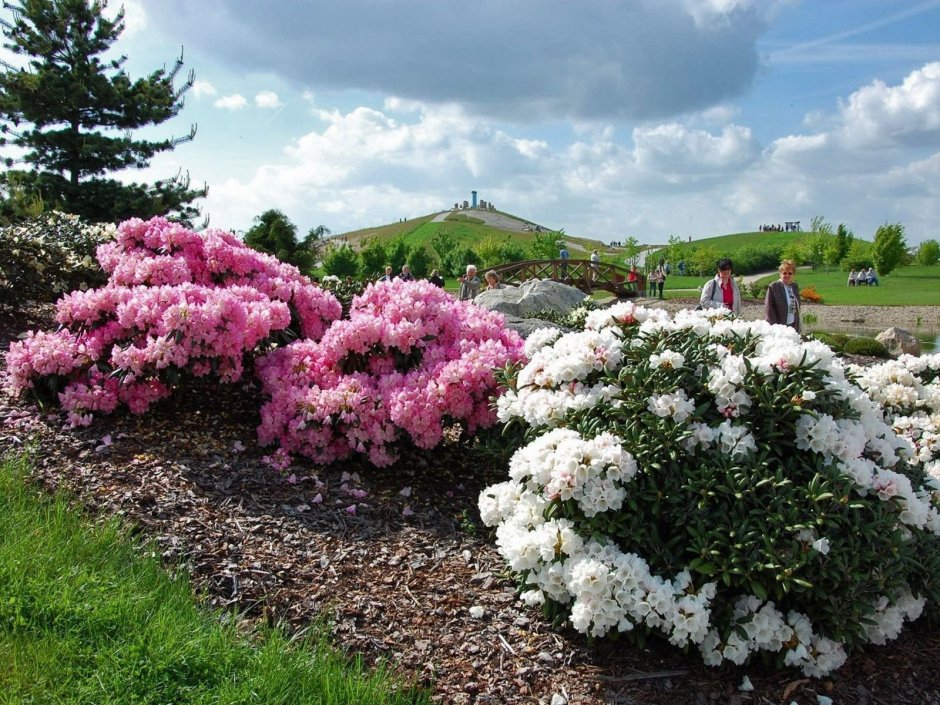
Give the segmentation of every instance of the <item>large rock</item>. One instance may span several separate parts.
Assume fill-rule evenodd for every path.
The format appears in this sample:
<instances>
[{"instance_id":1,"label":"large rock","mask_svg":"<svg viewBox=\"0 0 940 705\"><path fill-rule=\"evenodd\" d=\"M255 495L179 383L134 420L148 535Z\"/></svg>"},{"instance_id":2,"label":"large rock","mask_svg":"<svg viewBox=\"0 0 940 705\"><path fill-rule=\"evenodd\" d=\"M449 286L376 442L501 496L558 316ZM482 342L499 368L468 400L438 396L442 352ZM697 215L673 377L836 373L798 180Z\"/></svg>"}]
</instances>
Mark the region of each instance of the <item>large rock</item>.
<instances>
[{"instance_id":1,"label":"large rock","mask_svg":"<svg viewBox=\"0 0 940 705\"><path fill-rule=\"evenodd\" d=\"M551 311L567 313L581 305L585 298L585 294L577 288L550 280L530 280L517 287L483 291L474 300L475 304L504 314L521 318L542 311Z\"/></svg>"},{"instance_id":2,"label":"large rock","mask_svg":"<svg viewBox=\"0 0 940 705\"><path fill-rule=\"evenodd\" d=\"M882 343L893 357L897 357L903 353L919 356L922 351L920 340L909 331L894 327L892 327L876 335L876 340Z\"/></svg>"},{"instance_id":3,"label":"large rock","mask_svg":"<svg viewBox=\"0 0 940 705\"><path fill-rule=\"evenodd\" d=\"M504 314L506 328L516 331L525 340L531 333L541 328L553 328L558 329L565 333L573 330L546 320L535 318L520 318L515 316Z\"/></svg>"}]
</instances>

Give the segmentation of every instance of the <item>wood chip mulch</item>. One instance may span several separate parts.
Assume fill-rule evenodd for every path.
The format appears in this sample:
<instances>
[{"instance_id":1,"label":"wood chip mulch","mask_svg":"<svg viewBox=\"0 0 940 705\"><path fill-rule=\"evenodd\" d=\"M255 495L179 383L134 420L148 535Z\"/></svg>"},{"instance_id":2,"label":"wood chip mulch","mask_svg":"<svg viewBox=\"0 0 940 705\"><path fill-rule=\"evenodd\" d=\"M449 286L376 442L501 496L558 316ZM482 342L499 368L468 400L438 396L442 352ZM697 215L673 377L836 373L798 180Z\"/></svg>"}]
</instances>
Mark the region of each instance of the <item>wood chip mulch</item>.
<instances>
[{"instance_id":1,"label":"wood chip mulch","mask_svg":"<svg viewBox=\"0 0 940 705\"><path fill-rule=\"evenodd\" d=\"M430 688L434 702L463 704L538 703L669 705L815 703L824 695L837 704L940 704L940 638L921 620L893 643L857 654L831 678L807 680L797 672L760 666L705 668L695 653L685 654L654 638L642 649L623 642L588 643L583 636L552 624L516 599L516 590L475 507L480 489L505 477L504 465L455 441L431 452L411 452L392 468L376 469L355 461L323 468L301 461L285 472L273 471L261 458L270 451L256 444L258 398L249 387L214 387L194 390L178 405L166 405L141 418L118 412L78 431L64 428L62 417L0 394L0 450L7 452L32 448L36 480L48 489L68 488L92 515L120 516L157 550L170 570L187 569L194 587L211 607L236 609L248 617L298 631L325 620L338 647L371 663L385 663L406 682ZM0 312L0 347L30 328L51 328L49 307L19 313ZM738 690L746 674L755 689Z\"/></svg>"}]
</instances>

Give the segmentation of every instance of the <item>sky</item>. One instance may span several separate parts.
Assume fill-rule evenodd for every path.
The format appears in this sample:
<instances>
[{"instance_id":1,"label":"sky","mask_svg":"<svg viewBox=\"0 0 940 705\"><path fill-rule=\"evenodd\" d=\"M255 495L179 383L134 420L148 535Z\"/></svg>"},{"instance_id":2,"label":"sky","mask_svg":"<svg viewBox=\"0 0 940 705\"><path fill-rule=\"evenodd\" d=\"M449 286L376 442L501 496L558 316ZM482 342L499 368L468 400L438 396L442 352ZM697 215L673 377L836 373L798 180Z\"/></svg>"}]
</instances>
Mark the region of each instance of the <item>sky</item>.
<instances>
[{"instance_id":1,"label":"sky","mask_svg":"<svg viewBox=\"0 0 940 705\"><path fill-rule=\"evenodd\" d=\"M552 229L609 242L635 236L641 243L664 244L671 235L694 239L800 220L805 230L817 215L868 240L883 223L902 223L909 245L940 236L940 0L478 0L474 3L433 0L124 0L126 30L117 44L132 78L172 64L182 50L185 63L178 85L192 68L196 77L178 117L144 134L181 136L198 124L197 137L123 178L150 182L182 171L210 190L202 206L212 226L242 232L266 209L279 208L297 225L300 235L321 224L338 234L437 212L469 199L472 190L495 207Z\"/></svg>"}]
</instances>

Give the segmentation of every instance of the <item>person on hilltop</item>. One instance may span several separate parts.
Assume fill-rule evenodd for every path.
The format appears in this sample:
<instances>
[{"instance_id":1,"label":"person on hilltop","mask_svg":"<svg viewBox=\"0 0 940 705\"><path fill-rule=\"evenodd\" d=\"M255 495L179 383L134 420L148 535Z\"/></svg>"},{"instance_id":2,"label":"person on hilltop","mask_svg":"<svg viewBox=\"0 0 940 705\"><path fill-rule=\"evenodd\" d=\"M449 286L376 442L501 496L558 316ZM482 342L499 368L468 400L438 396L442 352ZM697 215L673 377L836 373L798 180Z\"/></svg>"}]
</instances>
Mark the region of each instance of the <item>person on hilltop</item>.
<instances>
[{"instance_id":1,"label":"person on hilltop","mask_svg":"<svg viewBox=\"0 0 940 705\"><path fill-rule=\"evenodd\" d=\"M415 279L414 275L410 272L410 265L404 264L398 278L404 281L414 281Z\"/></svg>"},{"instance_id":2,"label":"person on hilltop","mask_svg":"<svg viewBox=\"0 0 940 705\"><path fill-rule=\"evenodd\" d=\"M479 294L481 283L477 273L476 265L470 264L466 268L466 275L459 277L460 285L458 296L459 300L472 300Z\"/></svg>"},{"instance_id":3,"label":"person on hilltop","mask_svg":"<svg viewBox=\"0 0 940 705\"><path fill-rule=\"evenodd\" d=\"M780 279L769 286L765 298L765 318L769 323L789 326L800 332L800 302L799 287L793 279L796 267L793 260L784 259L779 266Z\"/></svg>"},{"instance_id":4,"label":"person on hilltop","mask_svg":"<svg viewBox=\"0 0 940 705\"><path fill-rule=\"evenodd\" d=\"M741 309L741 298L739 289L732 275L732 260L728 258L720 258L717 263L717 275L703 287L700 298L700 309L715 309L723 307L731 311L736 315L740 315Z\"/></svg>"}]
</instances>

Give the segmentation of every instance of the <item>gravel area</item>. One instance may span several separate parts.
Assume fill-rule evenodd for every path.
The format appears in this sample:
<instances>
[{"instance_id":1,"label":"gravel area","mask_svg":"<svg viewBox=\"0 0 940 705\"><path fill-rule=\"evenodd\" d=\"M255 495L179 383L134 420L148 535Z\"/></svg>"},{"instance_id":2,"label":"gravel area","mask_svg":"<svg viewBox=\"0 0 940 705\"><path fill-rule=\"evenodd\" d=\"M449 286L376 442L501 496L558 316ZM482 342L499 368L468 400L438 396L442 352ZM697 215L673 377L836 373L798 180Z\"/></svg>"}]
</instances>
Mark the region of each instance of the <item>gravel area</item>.
<instances>
[{"instance_id":1,"label":"gravel area","mask_svg":"<svg viewBox=\"0 0 940 705\"><path fill-rule=\"evenodd\" d=\"M912 332L929 332L940 333L940 306L901 306L883 307L815 304L804 304L801 309L806 329L838 332L847 329L869 331L881 331L893 326L906 329ZM663 308L672 312L695 306L698 301L693 299L680 299L660 300L640 298L636 301L642 305ZM746 299L742 306L742 317L749 320L759 320L764 318L764 303Z\"/></svg>"}]
</instances>

